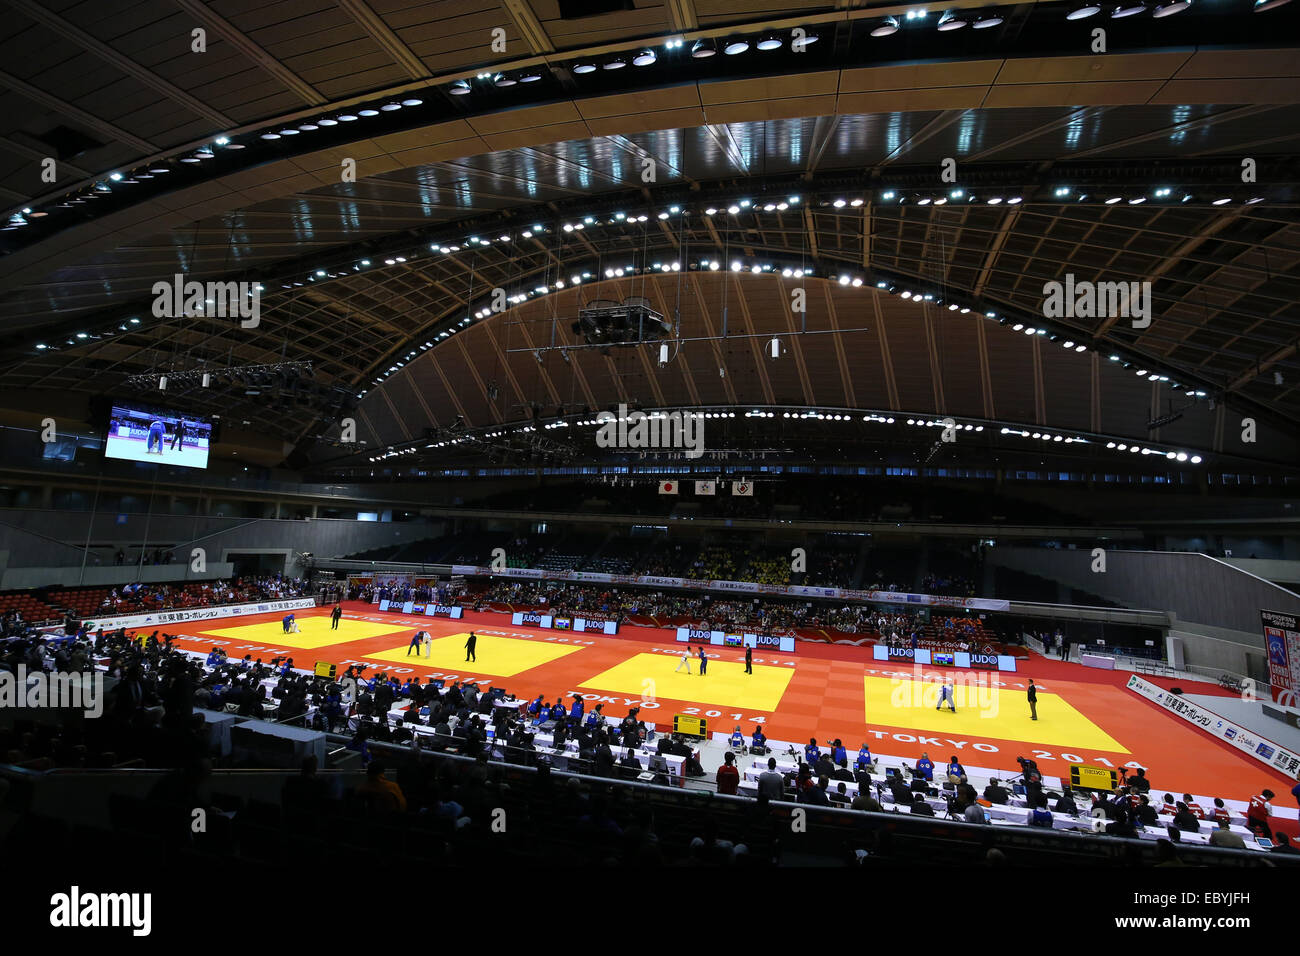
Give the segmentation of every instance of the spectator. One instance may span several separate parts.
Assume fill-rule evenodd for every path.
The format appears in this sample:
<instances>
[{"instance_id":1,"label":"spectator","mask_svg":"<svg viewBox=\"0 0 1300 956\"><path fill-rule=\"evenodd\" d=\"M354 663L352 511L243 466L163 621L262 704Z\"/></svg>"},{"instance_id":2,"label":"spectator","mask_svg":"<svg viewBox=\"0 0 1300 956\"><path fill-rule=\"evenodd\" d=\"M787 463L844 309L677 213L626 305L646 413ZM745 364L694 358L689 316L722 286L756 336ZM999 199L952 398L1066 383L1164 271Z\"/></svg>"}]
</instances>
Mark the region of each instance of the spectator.
<instances>
[{"instance_id":1,"label":"spectator","mask_svg":"<svg viewBox=\"0 0 1300 956\"><path fill-rule=\"evenodd\" d=\"M1173 826L1182 831L1195 833L1199 832L1199 821L1183 801L1177 801L1176 810L1172 820Z\"/></svg>"},{"instance_id":2,"label":"spectator","mask_svg":"<svg viewBox=\"0 0 1300 956\"><path fill-rule=\"evenodd\" d=\"M1288 835L1283 832L1278 832L1275 836L1275 845L1271 848L1271 852L1283 854L1295 854L1300 853L1291 843Z\"/></svg>"},{"instance_id":3,"label":"spectator","mask_svg":"<svg viewBox=\"0 0 1300 956\"><path fill-rule=\"evenodd\" d=\"M1007 790L1000 785L999 781L995 778L990 780L989 785L985 788L984 797L989 803L997 805L1004 805L1008 802L1009 794Z\"/></svg>"},{"instance_id":4,"label":"spectator","mask_svg":"<svg viewBox=\"0 0 1300 956\"><path fill-rule=\"evenodd\" d=\"M858 793L853 799L851 805L852 809L873 812L882 812L882 808L875 796L872 787L869 775L865 785L861 785Z\"/></svg>"},{"instance_id":5,"label":"spectator","mask_svg":"<svg viewBox=\"0 0 1300 956\"><path fill-rule=\"evenodd\" d=\"M780 800L784 798L784 778L776 769L776 759L769 757L766 771L761 774L758 780L758 792L760 797L764 797L769 800Z\"/></svg>"},{"instance_id":6,"label":"spectator","mask_svg":"<svg viewBox=\"0 0 1300 956\"><path fill-rule=\"evenodd\" d=\"M720 766L716 774L717 792L721 794L737 795L740 776L735 764L735 754L729 751L724 754L724 764Z\"/></svg>"},{"instance_id":7,"label":"spectator","mask_svg":"<svg viewBox=\"0 0 1300 956\"><path fill-rule=\"evenodd\" d=\"M1210 834L1209 844L1213 846L1237 849L1246 849L1245 842L1240 835L1231 831L1229 822L1225 820L1219 820L1217 828Z\"/></svg>"},{"instance_id":8,"label":"spectator","mask_svg":"<svg viewBox=\"0 0 1300 956\"><path fill-rule=\"evenodd\" d=\"M404 813L407 808L407 801L400 787L395 782L387 780L384 776L385 768L379 760L372 760L367 767L367 781L357 788L358 795L362 797L368 807L379 812L392 813Z\"/></svg>"}]
</instances>

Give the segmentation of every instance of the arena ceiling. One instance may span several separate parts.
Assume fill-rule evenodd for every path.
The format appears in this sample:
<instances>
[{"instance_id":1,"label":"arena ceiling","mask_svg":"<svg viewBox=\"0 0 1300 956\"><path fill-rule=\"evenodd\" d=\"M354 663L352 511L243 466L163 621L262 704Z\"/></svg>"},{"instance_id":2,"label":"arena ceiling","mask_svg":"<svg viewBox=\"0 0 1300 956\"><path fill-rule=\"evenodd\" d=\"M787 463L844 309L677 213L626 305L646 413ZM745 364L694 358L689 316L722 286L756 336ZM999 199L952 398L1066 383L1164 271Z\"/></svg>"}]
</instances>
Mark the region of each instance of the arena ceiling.
<instances>
[{"instance_id":1,"label":"arena ceiling","mask_svg":"<svg viewBox=\"0 0 1300 956\"><path fill-rule=\"evenodd\" d=\"M960 18L1003 18L989 30L936 31L942 9L908 23L906 6L784 4L747 17L721 3L681 0L567 20L549 0L425 3L402 0L289 0L279 3L149 0L131 5L8 0L0 81L8 226L0 235L0 388L14 394L118 392L130 375L310 361L311 378L139 394L306 444L354 408L369 449L410 442L447 427L479 429L629 401L649 406L829 407L1035 425L1225 449L1225 407L1271 424L1280 438L1245 453L1293 462L1300 405L1300 223L1300 56L1277 38L1299 36L1291 6L1252 13L1249 0L1160 17L1066 19L1069 4L949 4ZM583 300L645 295L675 324L673 359L660 368L655 347L602 353L578 348L569 324ZM1155 306L1148 328L1111 318L1043 318L1043 284L1069 273L1084 281L1151 281ZM151 288L181 272L187 279L252 281L263 285L260 323L254 330L215 316L154 317ZM741 39L750 51L695 59L693 44ZM579 73L647 50L654 64ZM520 298L503 314L487 311L496 288ZM1090 52L1091 29L1105 27L1110 53ZM903 21L894 36L870 36L888 15ZM796 30L817 40L799 54L788 48ZM1153 433L1147 424L1177 409L1183 418ZM41 160L56 157L57 182L41 181ZM193 29L206 29L207 52L191 53ZM769 53L753 48L768 34L785 44ZM807 313L792 310L794 289L806 290ZM955 183L940 177L947 158L957 160ZM346 160L356 160L356 182L340 180ZM503 29L506 53L492 51L493 29Z\"/></svg>"}]
</instances>

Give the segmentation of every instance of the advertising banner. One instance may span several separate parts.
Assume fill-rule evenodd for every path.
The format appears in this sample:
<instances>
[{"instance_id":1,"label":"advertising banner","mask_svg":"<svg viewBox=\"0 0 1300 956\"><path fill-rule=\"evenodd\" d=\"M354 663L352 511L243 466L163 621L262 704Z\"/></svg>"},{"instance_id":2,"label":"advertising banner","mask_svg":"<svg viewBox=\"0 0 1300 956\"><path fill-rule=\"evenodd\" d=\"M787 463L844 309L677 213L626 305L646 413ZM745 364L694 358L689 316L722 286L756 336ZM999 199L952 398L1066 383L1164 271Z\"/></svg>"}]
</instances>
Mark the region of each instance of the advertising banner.
<instances>
[{"instance_id":1,"label":"advertising banner","mask_svg":"<svg viewBox=\"0 0 1300 956\"><path fill-rule=\"evenodd\" d=\"M1269 671L1269 680L1274 690L1274 700L1289 706L1297 706L1296 692L1300 685L1300 628L1295 614L1262 610L1261 614Z\"/></svg>"},{"instance_id":2,"label":"advertising banner","mask_svg":"<svg viewBox=\"0 0 1300 956\"><path fill-rule=\"evenodd\" d=\"M1191 701L1132 675L1126 687L1154 702L1168 712L1174 714L1276 770L1294 777L1300 768L1300 755L1237 724Z\"/></svg>"},{"instance_id":3,"label":"advertising banner","mask_svg":"<svg viewBox=\"0 0 1300 956\"><path fill-rule=\"evenodd\" d=\"M145 614L100 617L88 616L86 621L106 630L121 628L143 628L214 619L311 608L315 606L315 600L308 598L235 605L159 611Z\"/></svg>"}]
</instances>

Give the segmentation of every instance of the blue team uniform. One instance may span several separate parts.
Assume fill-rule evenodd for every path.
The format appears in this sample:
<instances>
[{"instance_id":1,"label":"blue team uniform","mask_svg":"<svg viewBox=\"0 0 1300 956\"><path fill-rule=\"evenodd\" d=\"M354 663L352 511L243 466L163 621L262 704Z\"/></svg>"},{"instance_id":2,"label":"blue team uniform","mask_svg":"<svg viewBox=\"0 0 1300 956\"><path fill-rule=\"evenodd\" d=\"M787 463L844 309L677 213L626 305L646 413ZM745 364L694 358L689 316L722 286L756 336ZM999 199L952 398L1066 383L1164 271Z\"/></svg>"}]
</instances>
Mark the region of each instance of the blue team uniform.
<instances>
[{"instance_id":1,"label":"blue team uniform","mask_svg":"<svg viewBox=\"0 0 1300 956\"><path fill-rule=\"evenodd\" d=\"M815 764L820 757L821 753L819 748L815 743L811 743L805 746L805 754L806 762L810 765Z\"/></svg>"},{"instance_id":2,"label":"blue team uniform","mask_svg":"<svg viewBox=\"0 0 1300 956\"><path fill-rule=\"evenodd\" d=\"M766 744L766 739L760 730L756 729L752 737L751 748L764 748Z\"/></svg>"},{"instance_id":3,"label":"blue team uniform","mask_svg":"<svg viewBox=\"0 0 1300 956\"><path fill-rule=\"evenodd\" d=\"M872 763L872 757L868 747L864 744L860 749L856 762L857 769L864 769Z\"/></svg>"},{"instance_id":4,"label":"blue team uniform","mask_svg":"<svg viewBox=\"0 0 1300 956\"><path fill-rule=\"evenodd\" d=\"M933 763L928 758L924 758L917 762L916 769L927 781L933 781Z\"/></svg>"},{"instance_id":5,"label":"blue team uniform","mask_svg":"<svg viewBox=\"0 0 1300 956\"><path fill-rule=\"evenodd\" d=\"M837 746L832 748L832 760L837 766L843 761L847 761L847 756L846 749L842 746Z\"/></svg>"}]
</instances>

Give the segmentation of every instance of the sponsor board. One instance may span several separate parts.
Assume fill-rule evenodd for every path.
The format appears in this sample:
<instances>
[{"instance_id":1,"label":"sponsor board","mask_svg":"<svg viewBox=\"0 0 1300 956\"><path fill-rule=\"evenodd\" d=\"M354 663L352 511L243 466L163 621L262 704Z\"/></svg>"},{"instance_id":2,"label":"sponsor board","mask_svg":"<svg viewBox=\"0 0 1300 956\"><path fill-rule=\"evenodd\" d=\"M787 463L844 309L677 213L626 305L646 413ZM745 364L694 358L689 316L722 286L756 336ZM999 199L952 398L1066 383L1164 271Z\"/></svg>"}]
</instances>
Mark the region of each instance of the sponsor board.
<instances>
[{"instance_id":1,"label":"sponsor board","mask_svg":"<svg viewBox=\"0 0 1300 956\"><path fill-rule=\"evenodd\" d=\"M234 605L161 611L144 614L100 617L88 616L85 621L107 630L121 628L143 628L236 616L247 616L265 613L313 608L317 605L314 599L303 598Z\"/></svg>"},{"instance_id":2,"label":"sponsor board","mask_svg":"<svg viewBox=\"0 0 1300 956\"><path fill-rule=\"evenodd\" d=\"M425 616L432 616L447 617L453 619L461 619L465 610L460 606L447 606L434 604L426 605L424 612Z\"/></svg>"},{"instance_id":3,"label":"sponsor board","mask_svg":"<svg viewBox=\"0 0 1300 956\"><path fill-rule=\"evenodd\" d=\"M528 625L546 628L550 628L552 623L552 616L548 614L544 614L528 611L530 612L514 612L512 616L512 624L516 626Z\"/></svg>"},{"instance_id":4,"label":"sponsor board","mask_svg":"<svg viewBox=\"0 0 1300 956\"><path fill-rule=\"evenodd\" d=\"M1259 735L1193 702L1142 679L1132 674L1126 687L1150 700L1168 712L1174 714L1276 770L1294 777L1300 769L1300 754Z\"/></svg>"},{"instance_id":5,"label":"sponsor board","mask_svg":"<svg viewBox=\"0 0 1300 956\"><path fill-rule=\"evenodd\" d=\"M554 616L537 612L528 611L524 612L517 611L512 614L512 626L528 626L585 633L600 633L615 636L618 632L619 622L563 616Z\"/></svg>"},{"instance_id":6,"label":"sponsor board","mask_svg":"<svg viewBox=\"0 0 1300 956\"><path fill-rule=\"evenodd\" d=\"M1295 692L1300 688L1300 625L1295 614L1261 610L1261 614L1269 671L1269 680L1274 690L1274 699L1284 703L1287 697L1294 703Z\"/></svg>"},{"instance_id":7,"label":"sponsor board","mask_svg":"<svg viewBox=\"0 0 1300 956\"><path fill-rule=\"evenodd\" d=\"M793 636L746 633L737 635L723 631L704 628L678 627L676 631L676 641L687 643L705 643L722 646L745 646L753 648L763 648L779 650L788 653L795 653L795 640ZM729 641L729 638L739 638L739 642Z\"/></svg>"},{"instance_id":8,"label":"sponsor board","mask_svg":"<svg viewBox=\"0 0 1300 956\"><path fill-rule=\"evenodd\" d=\"M1017 661L1015 657L990 653L986 651L972 652L934 649L922 645L914 649L910 647L895 647L876 643L873 647L873 659L881 661L911 661L917 664L951 666L959 669L994 670L1005 672L1017 672Z\"/></svg>"}]
</instances>

